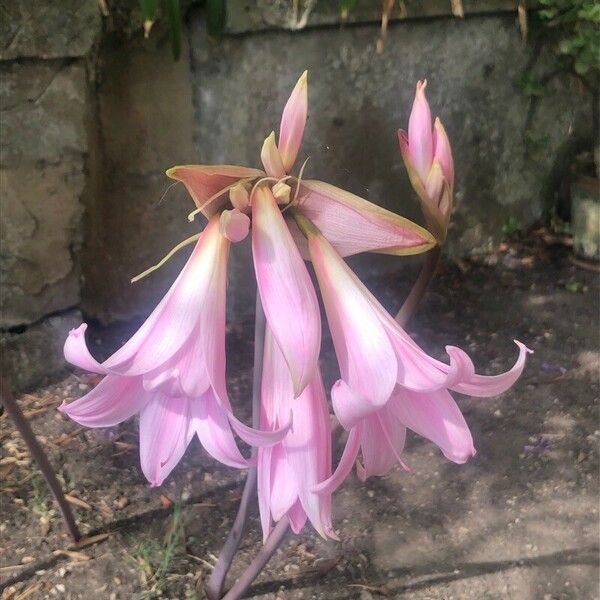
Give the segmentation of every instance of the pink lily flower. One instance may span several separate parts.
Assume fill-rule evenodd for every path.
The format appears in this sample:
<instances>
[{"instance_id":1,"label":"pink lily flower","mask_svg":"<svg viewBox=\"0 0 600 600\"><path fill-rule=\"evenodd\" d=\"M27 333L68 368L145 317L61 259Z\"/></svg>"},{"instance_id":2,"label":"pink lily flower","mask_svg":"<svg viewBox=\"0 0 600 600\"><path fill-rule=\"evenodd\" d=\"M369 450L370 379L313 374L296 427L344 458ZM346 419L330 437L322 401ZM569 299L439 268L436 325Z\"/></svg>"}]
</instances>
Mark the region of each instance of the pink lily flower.
<instances>
[{"instance_id":1,"label":"pink lily flower","mask_svg":"<svg viewBox=\"0 0 600 600\"><path fill-rule=\"evenodd\" d=\"M299 533L308 519L321 536L338 539L332 527L331 494L316 494L312 488L331 475L331 428L325 393L319 368L315 370L313 377L300 395L296 399L288 367L271 331L267 326L265 343L261 397L261 430L276 431L292 417L293 427L277 445L258 449L258 496L263 536L265 541L271 530L272 520L279 521L285 514L289 518L293 532Z\"/></svg>"},{"instance_id":2,"label":"pink lily flower","mask_svg":"<svg viewBox=\"0 0 600 600\"><path fill-rule=\"evenodd\" d=\"M293 220L288 217L288 209L293 207L311 219L341 254L345 256L366 251L374 251L400 255L421 253L433 247L436 241L428 231L397 215L348 192L319 181L307 181L290 175L301 145L307 117L307 75L305 71L298 81L283 111L278 140L273 131L265 140L261 152L264 171L228 165L189 165L173 167L166 172L169 177L183 182L193 198L198 211L209 217L230 204L236 209L252 215L252 247L259 292L268 323L292 375L294 392L297 397L312 379L316 367L320 344L320 318L317 300L303 259L309 258L306 242Z\"/></svg>"},{"instance_id":3,"label":"pink lily flower","mask_svg":"<svg viewBox=\"0 0 600 600\"><path fill-rule=\"evenodd\" d=\"M439 242L444 242L453 204L454 166L450 143L440 119L436 118L433 127L430 108L425 95L427 81L417 82L415 98L409 120L408 134L402 130L398 130L398 135L401 153L412 185L420 199L422 207L427 223Z\"/></svg>"},{"instance_id":4,"label":"pink lily flower","mask_svg":"<svg viewBox=\"0 0 600 600\"><path fill-rule=\"evenodd\" d=\"M472 437L464 418L449 391L481 397L490 397L504 392L514 384L524 369L526 355L532 351L518 341L519 355L514 366L507 372L494 376L476 375L473 364L465 352L450 345L446 349L451 361L449 365L429 357L385 310L350 269L327 240L304 218L297 217L300 226L308 239L308 245L319 283L341 373L331 392L334 411L341 425L350 432L343 456L333 476L317 488L330 494L349 473L361 448L364 464L357 471L361 478L386 473L400 459L407 427L438 445L447 458L458 463L464 463L475 453Z\"/></svg>"},{"instance_id":5,"label":"pink lily flower","mask_svg":"<svg viewBox=\"0 0 600 600\"><path fill-rule=\"evenodd\" d=\"M160 485L182 457L193 436L197 434L204 448L217 460L232 467L245 468L248 464L236 445L231 428L248 443L255 446L278 443L289 429L289 423L279 430L268 432L257 432L236 419L232 414L225 384L225 306L226 276L229 241L220 231L222 224L216 215L208 223L183 270L162 300L145 322L127 343L103 363L96 361L87 348L84 335L87 327L85 323L71 331L65 343L64 352L67 362L86 370L106 376L90 393L71 403L61 405L60 410L82 425L89 427L110 427L140 413L140 458L143 472L153 486Z\"/></svg>"}]
</instances>

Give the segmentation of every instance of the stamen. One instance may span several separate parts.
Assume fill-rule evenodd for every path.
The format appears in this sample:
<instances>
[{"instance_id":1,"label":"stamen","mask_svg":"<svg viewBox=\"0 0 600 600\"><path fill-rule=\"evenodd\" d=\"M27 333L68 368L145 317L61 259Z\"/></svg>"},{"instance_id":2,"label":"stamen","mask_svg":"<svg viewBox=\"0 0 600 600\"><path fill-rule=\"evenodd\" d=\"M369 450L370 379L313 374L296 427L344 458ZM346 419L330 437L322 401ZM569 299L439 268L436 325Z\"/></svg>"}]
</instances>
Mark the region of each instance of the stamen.
<instances>
[{"instance_id":1,"label":"stamen","mask_svg":"<svg viewBox=\"0 0 600 600\"><path fill-rule=\"evenodd\" d=\"M299 191L300 186L303 176L304 171L307 164L310 159L310 156L306 158L306 159L303 163L298 176L297 180L297 184L293 199L292 200L290 204L292 204L296 201Z\"/></svg>"},{"instance_id":2,"label":"stamen","mask_svg":"<svg viewBox=\"0 0 600 600\"><path fill-rule=\"evenodd\" d=\"M131 279L131 283L135 283L148 275L153 272L157 270L165 264L173 255L186 246L191 244L195 242L199 239L201 234L197 233L176 245L167 255L156 264L152 266L143 272L137 275Z\"/></svg>"}]
</instances>

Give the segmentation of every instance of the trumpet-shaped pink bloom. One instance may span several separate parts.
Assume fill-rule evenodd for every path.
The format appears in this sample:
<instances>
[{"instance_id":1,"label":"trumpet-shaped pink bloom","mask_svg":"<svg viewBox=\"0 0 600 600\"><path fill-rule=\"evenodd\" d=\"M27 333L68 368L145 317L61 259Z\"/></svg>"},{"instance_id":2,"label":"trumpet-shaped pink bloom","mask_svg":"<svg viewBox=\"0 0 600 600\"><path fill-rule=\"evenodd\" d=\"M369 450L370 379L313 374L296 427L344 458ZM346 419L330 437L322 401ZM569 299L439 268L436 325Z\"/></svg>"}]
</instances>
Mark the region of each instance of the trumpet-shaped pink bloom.
<instances>
[{"instance_id":1,"label":"trumpet-shaped pink bloom","mask_svg":"<svg viewBox=\"0 0 600 600\"><path fill-rule=\"evenodd\" d=\"M221 234L219 216L214 216L209 222L184 268L166 295L141 327L127 343L103 363L96 361L89 352L84 339L86 324L71 331L65 343L64 351L66 360L83 369L105 375L100 384L82 398L60 407L63 412L83 426L108 428L140 412L140 454L142 470L152 485L160 485L181 458L193 436L197 434L203 446L216 459L230 466L241 468L249 465L237 448L231 428L251 445L272 444L283 438L290 424L275 432L257 432L237 420L232 414L225 386L225 307L226 273L229 240Z\"/></svg>"},{"instance_id":2,"label":"trumpet-shaped pink bloom","mask_svg":"<svg viewBox=\"0 0 600 600\"><path fill-rule=\"evenodd\" d=\"M331 494L316 494L312 488L331 475L331 428L325 393L319 369L316 369L311 380L300 395L296 398L287 364L268 327L265 342L261 399L261 429L268 431L278 430L289 420L291 412L293 426L280 443L268 448L258 448L258 499L264 539L270 534L272 520L278 521L286 514L289 518L293 531L298 534L308 519L322 536L337 539L332 527L331 506Z\"/></svg>"},{"instance_id":3,"label":"trumpet-shaped pink bloom","mask_svg":"<svg viewBox=\"0 0 600 600\"><path fill-rule=\"evenodd\" d=\"M437 117L433 126L430 108L425 95L426 81L418 81L416 88L416 93L409 121L408 134L400 129L398 133L401 153L412 184L420 199L428 225L439 241L444 241L451 211L454 183L454 166L450 143L441 121Z\"/></svg>"},{"instance_id":4,"label":"trumpet-shaped pink bloom","mask_svg":"<svg viewBox=\"0 0 600 600\"><path fill-rule=\"evenodd\" d=\"M191 165L174 167L166 172L169 176L183 182L192 196L199 210L209 217L229 203L236 209L251 213L253 254L259 291L269 325L291 371L296 396L300 393L312 378L317 363L320 341L320 324L318 306L303 259L309 258L306 243L293 220L287 218L286 209L292 206L315 222L337 250L345 256L366 251L374 251L400 255L424 252L435 245L435 240L428 231L397 215L348 192L319 181L307 181L289 175L298 155L304 132L308 111L307 75L305 71L298 81L283 111L277 142L274 131L265 140L261 152L264 171L227 165L215 166ZM237 239L235 225L244 226L238 216L235 224L229 215L226 220Z\"/></svg>"},{"instance_id":5,"label":"trumpet-shaped pink bloom","mask_svg":"<svg viewBox=\"0 0 600 600\"><path fill-rule=\"evenodd\" d=\"M519 356L514 366L507 372L494 376L477 375L469 357L459 348L448 346L446 350L450 358L449 365L428 356L386 311L354 274L322 235L309 232L308 245L319 283L342 377L332 387L332 400L334 411L342 426L350 432L344 454L334 475L318 489L331 493L350 471L360 448L363 455L364 464L359 471L361 477L387 472L391 465L399 461L407 427L437 444L448 459L462 464L475 453L469 429L449 390L474 396L487 397L499 394L510 388L522 373L528 349L518 341Z\"/></svg>"}]
</instances>

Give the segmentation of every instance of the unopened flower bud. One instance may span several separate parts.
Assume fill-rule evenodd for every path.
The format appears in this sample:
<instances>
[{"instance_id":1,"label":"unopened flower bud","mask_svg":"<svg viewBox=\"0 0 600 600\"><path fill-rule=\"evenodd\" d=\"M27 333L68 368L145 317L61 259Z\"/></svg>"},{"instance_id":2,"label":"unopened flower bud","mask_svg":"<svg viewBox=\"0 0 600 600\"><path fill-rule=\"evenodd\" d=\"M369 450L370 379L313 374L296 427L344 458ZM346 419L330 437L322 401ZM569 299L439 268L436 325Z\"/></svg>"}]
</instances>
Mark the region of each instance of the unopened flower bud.
<instances>
[{"instance_id":1,"label":"unopened flower bud","mask_svg":"<svg viewBox=\"0 0 600 600\"><path fill-rule=\"evenodd\" d=\"M243 211L248 207L249 203L249 195L247 187L241 182L238 182L230 188L229 193L230 200L234 208Z\"/></svg>"},{"instance_id":2,"label":"unopened flower bud","mask_svg":"<svg viewBox=\"0 0 600 600\"><path fill-rule=\"evenodd\" d=\"M287 184L285 182L279 181L272 187L272 192L278 204L286 204L290 202L291 187Z\"/></svg>"},{"instance_id":3,"label":"unopened flower bud","mask_svg":"<svg viewBox=\"0 0 600 600\"><path fill-rule=\"evenodd\" d=\"M226 238L235 243L243 240L248 235L250 223L249 217L236 208L232 210L224 210L220 218L220 231Z\"/></svg>"}]
</instances>

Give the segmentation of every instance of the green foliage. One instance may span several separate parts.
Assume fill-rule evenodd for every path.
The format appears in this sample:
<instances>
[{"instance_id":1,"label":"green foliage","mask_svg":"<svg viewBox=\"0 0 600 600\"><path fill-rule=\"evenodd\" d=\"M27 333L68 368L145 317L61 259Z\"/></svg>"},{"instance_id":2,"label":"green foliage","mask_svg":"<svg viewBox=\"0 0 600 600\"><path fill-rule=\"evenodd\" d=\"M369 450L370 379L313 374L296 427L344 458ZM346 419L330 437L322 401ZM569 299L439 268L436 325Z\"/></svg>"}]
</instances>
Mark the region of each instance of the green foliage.
<instances>
[{"instance_id":1,"label":"green foliage","mask_svg":"<svg viewBox=\"0 0 600 600\"><path fill-rule=\"evenodd\" d=\"M515 217L511 216L507 220L502 227L502 233L505 239L512 240L516 240L520 237L522 229L522 225L519 219Z\"/></svg>"},{"instance_id":2,"label":"green foliage","mask_svg":"<svg viewBox=\"0 0 600 600\"><path fill-rule=\"evenodd\" d=\"M558 49L561 55L571 61L572 67L578 75L583 76L599 71L600 67L600 4L595 0L539 0L540 8L539 15L541 20L547 27L554 28L559 32L560 38Z\"/></svg>"},{"instance_id":3,"label":"green foliage","mask_svg":"<svg viewBox=\"0 0 600 600\"><path fill-rule=\"evenodd\" d=\"M166 9L169 25L170 36L173 55L176 61L179 59L181 52L182 24L182 20L179 2L179 0L165 0L166 5Z\"/></svg>"},{"instance_id":4,"label":"green foliage","mask_svg":"<svg viewBox=\"0 0 600 600\"><path fill-rule=\"evenodd\" d=\"M357 0L339 0L339 7L341 16L344 20L348 18L349 14L355 7L357 3Z\"/></svg>"},{"instance_id":5,"label":"green foliage","mask_svg":"<svg viewBox=\"0 0 600 600\"><path fill-rule=\"evenodd\" d=\"M221 36L225 26L226 20L226 7L225 0L207 0L206 6L207 16L207 30L210 37L214 39L219 39Z\"/></svg>"},{"instance_id":6,"label":"green foliage","mask_svg":"<svg viewBox=\"0 0 600 600\"><path fill-rule=\"evenodd\" d=\"M543 84L531 71L527 71L518 78L517 83L518 86L521 90L524 95L530 97L537 97L543 95Z\"/></svg>"},{"instance_id":7,"label":"green foliage","mask_svg":"<svg viewBox=\"0 0 600 600\"><path fill-rule=\"evenodd\" d=\"M152 22L156 20L157 10L157 0L140 0L143 18L144 20Z\"/></svg>"}]
</instances>

